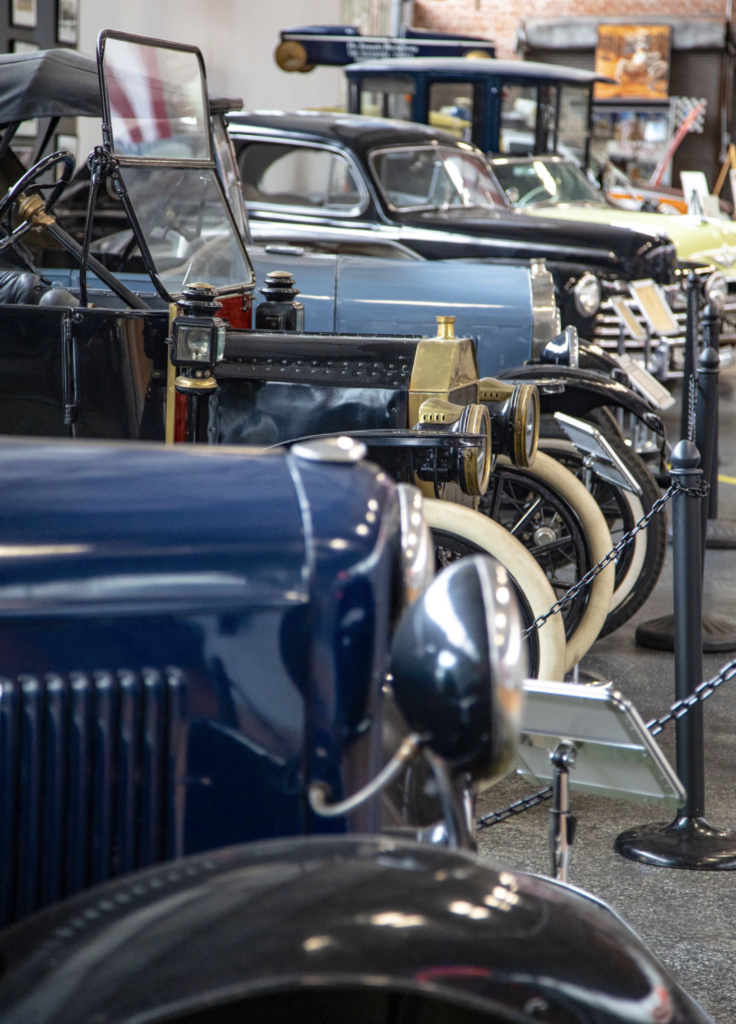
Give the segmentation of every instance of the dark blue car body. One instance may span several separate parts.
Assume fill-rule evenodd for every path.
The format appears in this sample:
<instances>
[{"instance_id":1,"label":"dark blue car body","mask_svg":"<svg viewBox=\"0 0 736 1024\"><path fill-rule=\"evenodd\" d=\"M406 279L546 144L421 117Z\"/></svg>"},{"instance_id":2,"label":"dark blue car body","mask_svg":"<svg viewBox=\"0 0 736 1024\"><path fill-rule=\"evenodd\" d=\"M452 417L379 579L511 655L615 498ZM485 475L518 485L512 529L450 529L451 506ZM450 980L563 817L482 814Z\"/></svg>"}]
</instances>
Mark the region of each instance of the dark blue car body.
<instances>
[{"instance_id":1,"label":"dark blue car body","mask_svg":"<svg viewBox=\"0 0 736 1024\"><path fill-rule=\"evenodd\" d=\"M387 666L389 629L400 596L397 492L386 476L373 465L329 465L284 454L257 456L247 450L15 441L0 446L0 477L5 498L0 533L0 642L2 650L0 701L0 895L5 923L87 886L166 859L239 841L346 829L346 819L314 819L303 798L310 778L325 779L337 794L359 788L380 768L380 729L369 729ZM374 810L350 818L350 828L377 829Z\"/></svg>"}]
</instances>

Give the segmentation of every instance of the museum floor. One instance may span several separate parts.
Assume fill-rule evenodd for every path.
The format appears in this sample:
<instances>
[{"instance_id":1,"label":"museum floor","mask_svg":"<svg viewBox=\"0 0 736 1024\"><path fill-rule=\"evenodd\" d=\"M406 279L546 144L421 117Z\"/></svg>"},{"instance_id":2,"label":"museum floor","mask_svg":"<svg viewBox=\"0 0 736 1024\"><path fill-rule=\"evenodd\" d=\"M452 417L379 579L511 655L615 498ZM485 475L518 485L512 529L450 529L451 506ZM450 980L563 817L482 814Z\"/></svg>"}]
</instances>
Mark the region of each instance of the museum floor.
<instances>
[{"instance_id":1,"label":"museum floor","mask_svg":"<svg viewBox=\"0 0 736 1024\"><path fill-rule=\"evenodd\" d=\"M572 793L572 807L578 823L569 881L608 901L644 939L646 943L719 1024L736 1024L736 872L696 872L652 868L627 861L613 851L615 835L633 826L668 817L650 806ZM663 713L674 699L673 655L635 646L634 636L636 624L672 611L672 567L670 547L661 579L646 606L620 630L596 643L580 666L613 680L616 688L633 701L645 721ZM706 818L714 825L736 829L736 679L707 701L704 713L706 749ZM544 804L479 834L480 850L485 855L526 871L548 872L547 831L549 804ZM733 478L734 483L720 482L720 518L736 518L736 367L724 373L721 382L721 430L720 475ZM709 550L706 557L704 610L716 609L736 624L736 551ZM518 777L511 777L484 795L478 810L483 813L498 809L537 789ZM705 679L711 676L736 653L704 656ZM660 737L664 751L674 764L674 728L670 725ZM670 438L676 438L678 415L667 421Z\"/></svg>"}]
</instances>

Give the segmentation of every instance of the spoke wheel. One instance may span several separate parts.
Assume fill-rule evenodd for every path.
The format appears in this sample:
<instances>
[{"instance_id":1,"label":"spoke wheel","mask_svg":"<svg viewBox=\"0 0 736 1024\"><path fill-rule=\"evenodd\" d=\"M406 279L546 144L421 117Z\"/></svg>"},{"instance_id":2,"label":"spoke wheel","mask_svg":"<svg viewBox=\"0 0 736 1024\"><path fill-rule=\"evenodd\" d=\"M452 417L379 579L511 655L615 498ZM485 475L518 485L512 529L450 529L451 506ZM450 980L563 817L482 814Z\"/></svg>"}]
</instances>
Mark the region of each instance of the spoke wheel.
<instances>
[{"instance_id":1,"label":"spoke wheel","mask_svg":"<svg viewBox=\"0 0 736 1024\"><path fill-rule=\"evenodd\" d=\"M480 510L505 528L523 544L542 568L554 591L556 598L560 597L593 566L590 548L581 523L574 510L562 496L542 480L517 467L500 465L493 473L486 495L481 499ZM566 638L570 638L582 621L589 600L590 590L585 590L562 610Z\"/></svg>"},{"instance_id":2,"label":"spoke wheel","mask_svg":"<svg viewBox=\"0 0 736 1024\"><path fill-rule=\"evenodd\" d=\"M554 592L539 566L527 550L501 526L476 511L448 501L425 499L425 513L438 550L438 567L469 554L486 554L495 558L506 570L519 598L520 614L525 627L546 612L554 602ZM564 678L568 656L563 623L559 614L548 619L525 640L531 674L543 679L558 680Z\"/></svg>"},{"instance_id":3,"label":"spoke wheel","mask_svg":"<svg viewBox=\"0 0 736 1024\"><path fill-rule=\"evenodd\" d=\"M433 529L432 533L435 544L435 563L437 572L460 558L472 555L489 553L473 542L446 531ZM519 603L523 629L527 629L534 620L534 615L526 596L516 580L509 574L515 594ZM536 630L526 640L529 671L530 677L537 677L539 666L539 643Z\"/></svg>"}]
</instances>

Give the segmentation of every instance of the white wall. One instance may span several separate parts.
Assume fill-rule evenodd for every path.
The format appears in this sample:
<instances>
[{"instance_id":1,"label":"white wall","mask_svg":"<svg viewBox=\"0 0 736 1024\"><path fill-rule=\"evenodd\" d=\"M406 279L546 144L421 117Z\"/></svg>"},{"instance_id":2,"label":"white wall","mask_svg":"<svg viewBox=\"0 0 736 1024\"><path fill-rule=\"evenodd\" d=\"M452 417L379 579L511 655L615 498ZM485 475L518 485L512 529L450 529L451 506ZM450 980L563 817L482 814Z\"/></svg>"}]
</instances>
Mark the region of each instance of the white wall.
<instances>
[{"instance_id":1,"label":"white wall","mask_svg":"<svg viewBox=\"0 0 736 1024\"><path fill-rule=\"evenodd\" d=\"M279 30L313 24L340 24L340 0L176 0L81 0L79 50L95 55L97 33L103 28L113 28L139 34L198 45L204 54L210 93L243 98L246 109L297 109L301 107L331 106L342 102L342 73L340 69L318 68L308 74L284 73L274 62L273 53L279 42ZM84 160L92 147L101 141L98 126L80 118L78 122L80 137L79 159Z\"/></svg>"}]
</instances>

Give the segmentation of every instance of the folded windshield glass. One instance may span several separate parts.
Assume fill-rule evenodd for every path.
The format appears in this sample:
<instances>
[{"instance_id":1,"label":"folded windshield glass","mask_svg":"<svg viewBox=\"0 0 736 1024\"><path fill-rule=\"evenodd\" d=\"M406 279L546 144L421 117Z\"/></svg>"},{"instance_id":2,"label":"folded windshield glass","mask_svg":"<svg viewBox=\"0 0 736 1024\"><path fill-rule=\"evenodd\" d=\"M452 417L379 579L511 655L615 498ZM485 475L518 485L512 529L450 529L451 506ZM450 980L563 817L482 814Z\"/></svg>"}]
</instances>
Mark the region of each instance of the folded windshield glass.
<instances>
[{"instance_id":1,"label":"folded windshield glass","mask_svg":"<svg viewBox=\"0 0 736 1024\"><path fill-rule=\"evenodd\" d=\"M113 150L118 157L162 158L180 160L210 160L209 136L201 71L198 53L136 43L112 37L106 40L104 51L104 73L109 102Z\"/></svg>"}]
</instances>

